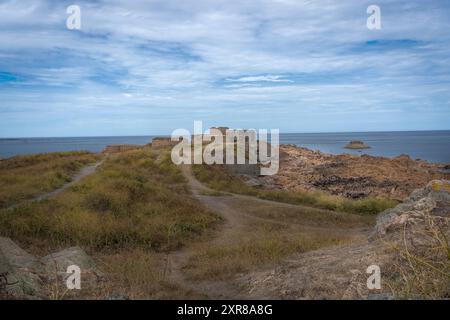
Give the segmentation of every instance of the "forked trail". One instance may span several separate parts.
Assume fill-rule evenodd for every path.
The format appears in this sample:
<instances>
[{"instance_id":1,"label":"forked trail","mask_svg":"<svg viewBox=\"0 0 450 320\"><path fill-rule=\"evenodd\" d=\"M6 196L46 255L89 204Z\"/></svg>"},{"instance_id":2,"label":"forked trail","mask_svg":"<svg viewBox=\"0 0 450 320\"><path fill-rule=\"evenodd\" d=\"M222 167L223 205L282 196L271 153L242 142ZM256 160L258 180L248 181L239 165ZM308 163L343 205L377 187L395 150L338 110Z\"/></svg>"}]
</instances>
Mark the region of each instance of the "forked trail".
<instances>
[{"instance_id":1,"label":"forked trail","mask_svg":"<svg viewBox=\"0 0 450 320\"><path fill-rule=\"evenodd\" d=\"M240 208L240 204L244 202L246 206L254 206L269 205L273 208L275 212L279 210L311 210L311 208L255 198L250 196L230 194L221 196L211 195L214 191L201 183L194 177L191 166L183 164L180 168L187 181L193 195L196 198L207 208L218 215L223 219L223 223L212 239L208 244L228 246L227 244L238 241L245 231L245 227L252 223L257 222L269 223L275 225L293 225L292 221L284 223L282 219L262 217L251 214ZM188 279L183 269L187 264L191 256L196 253L196 245L194 244L177 251L173 252L168 255L168 268L170 280L187 290L192 292L193 296L200 297L221 299L236 298L249 298L249 296L243 294L239 286L228 281L214 281L210 280L200 281L196 281ZM361 239L366 237L368 229L359 227L349 229L332 226L310 225L307 222L303 223L301 221L293 224L298 226L301 230L308 230L308 232L313 232L317 230L333 229L333 232L341 232L347 234L351 234L356 239ZM333 214L334 213L326 210L313 209L325 213Z\"/></svg>"}]
</instances>

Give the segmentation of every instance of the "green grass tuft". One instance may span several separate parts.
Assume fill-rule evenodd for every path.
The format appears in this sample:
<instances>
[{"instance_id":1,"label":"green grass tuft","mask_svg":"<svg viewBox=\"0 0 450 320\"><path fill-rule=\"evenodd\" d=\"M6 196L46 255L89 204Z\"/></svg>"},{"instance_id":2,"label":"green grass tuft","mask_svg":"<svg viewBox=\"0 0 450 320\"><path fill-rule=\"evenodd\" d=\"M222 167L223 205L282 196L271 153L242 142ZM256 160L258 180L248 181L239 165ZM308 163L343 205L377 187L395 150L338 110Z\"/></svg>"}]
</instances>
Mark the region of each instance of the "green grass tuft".
<instances>
[{"instance_id":1,"label":"green grass tuft","mask_svg":"<svg viewBox=\"0 0 450 320\"><path fill-rule=\"evenodd\" d=\"M299 205L304 205L341 212L373 215L395 206L397 201L381 198L369 198L358 200L352 200L342 197L329 195L319 191L311 192L291 192L283 190L267 190L251 187L245 184L245 182L238 177L228 173L221 166L193 165L193 171L197 179L211 188L218 191L222 191L253 196L263 199Z\"/></svg>"}]
</instances>

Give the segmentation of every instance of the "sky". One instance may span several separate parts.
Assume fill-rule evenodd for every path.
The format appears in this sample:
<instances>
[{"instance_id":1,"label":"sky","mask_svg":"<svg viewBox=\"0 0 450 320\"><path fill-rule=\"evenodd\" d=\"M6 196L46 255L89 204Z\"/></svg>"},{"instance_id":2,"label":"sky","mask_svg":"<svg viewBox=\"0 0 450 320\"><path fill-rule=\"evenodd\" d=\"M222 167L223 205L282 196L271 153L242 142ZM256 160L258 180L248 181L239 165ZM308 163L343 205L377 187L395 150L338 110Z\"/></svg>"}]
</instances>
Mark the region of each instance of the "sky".
<instances>
[{"instance_id":1,"label":"sky","mask_svg":"<svg viewBox=\"0 0 450 320\"><path fill-rule=\"evenodd\" d=\"M225 126L235 128L278 129L282 132L324 132L434 130L450 129L450 1L344 0L222 0L100 1L0 0L0 137L108 136L169 134L178 127L193 130L193 120L203 120L204 127ZM81 10L81 30L71 30L66 27L66 8L77 4ZM366 25L368 6L375 4L381 9L381 30L369 30Z\"/></svg>"}]
</instances>

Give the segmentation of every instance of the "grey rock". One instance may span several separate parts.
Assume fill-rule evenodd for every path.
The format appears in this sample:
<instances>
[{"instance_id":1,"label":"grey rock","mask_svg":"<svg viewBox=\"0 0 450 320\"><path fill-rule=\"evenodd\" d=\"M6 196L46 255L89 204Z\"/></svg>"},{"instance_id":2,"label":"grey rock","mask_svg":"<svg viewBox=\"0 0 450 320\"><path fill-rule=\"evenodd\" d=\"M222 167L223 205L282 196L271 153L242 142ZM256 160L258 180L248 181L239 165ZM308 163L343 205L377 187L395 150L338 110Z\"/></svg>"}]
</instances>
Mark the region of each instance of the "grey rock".
<instances>
[{"instance_id":1,"label":"grey rock","mask_svg":"<svg viewBox=\"0 0 450 320\"><path fill-rule=\"evenodd\" d=\"M394 230L409 221L414 221L418 216L422 215L431 214L443 216L447 216L450 212L450 181L446 180L433 180L427 184L424 188L418 189L412 192L410 196L402 203L391 209L387 209L378 215L376 225L372 233L369 237L369 242L379 237L384 235L391 230Z\"/></svg>"},{"instance_id":2,"label":"grey rock","mask_svg":"<svg viewBox=\"0 0 450 320\"><path fill-rule=\"evenodd\" d=\"M367 296L367 300L393 300L395 299L394 295L393 295L389 293L378 293L376 294L370 294Z\"/></svg>"},{"instance_id":3,"label":"grey rock","mask_svg":"<svg viewBox=\"0 0 450 320\"><path fill-rule=\"evenodd\" d=\"M3 284L2 288L6 293L21 297L32 296L38 295L41 289L42 283L41 275L43 270L42 266L38 260L15 244L12 240L8 238L0 237L0 273L2 277Z\"/></svg>"},{"instance_id":4,"label":"grey rock","mask_svg":"<svg viewBox=\"0 0 450 320\"><path fill-rule=\"evenodd\" d=\"M49 255L42 258L41 261L45 267L45 272L49 275L49 279L53 280L57 277L64 279L69 275L67 272L67 268L72 265L76 265L81 269L82 279L94 283L103 279L104 275L96 269L95 263L87 253L79 247L71 247Z\"/></svg>"},{"instance_id":5,"label":"grey rock","mask_svg":"<svg viewBox=\"0 0 450 320\"><path fill-rule=\"evenodd\" d=\"M262 185L262 184L258 179L252 178L251 177L244 181L245 183L246 184L251 187L258 187Z\"/></svg>"},{"instance_id":6,"label":"grey rock","mask_svg":"<svg viewBox=\"0 0 450 320\"><path fill-rule=\"evenodd\" d=\"M114 292L105 299L107 300L130 300L130 298L125 294L117 292Z\"/></svg>"},{"instance_id":7,"label":"grey rock","mask_svg":"<svg viewBox=\"0 0 450 320\"><path fill-rule=\"evenodd\" d=\"M9 238L0 237L0 296L4 296L25 299L30 298L34 299L47 297L46 284L53 283L56 281L64 280L68 275L67 268L72 265L80 266L82 283L85 285L97 284L98 281L104 280L104 275L96 269L94 261L80 247L73 247L51 254L39 259L28 253L21 248ZM64 286L64 282L61 281L59 285Z\"/></svg>"}]
</instances>

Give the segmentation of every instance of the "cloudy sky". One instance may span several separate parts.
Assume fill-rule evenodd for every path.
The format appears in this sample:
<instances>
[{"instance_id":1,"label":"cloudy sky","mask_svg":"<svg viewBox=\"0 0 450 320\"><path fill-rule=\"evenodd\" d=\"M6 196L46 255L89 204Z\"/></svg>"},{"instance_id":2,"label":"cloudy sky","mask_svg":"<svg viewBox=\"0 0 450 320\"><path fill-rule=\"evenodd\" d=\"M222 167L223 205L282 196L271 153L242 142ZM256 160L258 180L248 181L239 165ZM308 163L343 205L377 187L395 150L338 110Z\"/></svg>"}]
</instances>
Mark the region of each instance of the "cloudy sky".
<instances>
[{"instance_id":1,"label":"cloudy sky","mask_svg":"<svg viewBox=\"0 0 450 320\"><path fill-rule=\"evenodd\" d=\"M205 126L222 125L238 128L278 128L283 132L325 132L450 129L450 1L307 0L238 0L84 1L0 0L0 137L26 137L169 134L176 128L192 129L194 120L203 120ZM81 7L81 30L66 29L66 8L73 3ZM376 3L381 9L381 30L370 30L366 27L367 7Z\"/></svg>"}]
</instances>

